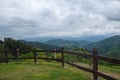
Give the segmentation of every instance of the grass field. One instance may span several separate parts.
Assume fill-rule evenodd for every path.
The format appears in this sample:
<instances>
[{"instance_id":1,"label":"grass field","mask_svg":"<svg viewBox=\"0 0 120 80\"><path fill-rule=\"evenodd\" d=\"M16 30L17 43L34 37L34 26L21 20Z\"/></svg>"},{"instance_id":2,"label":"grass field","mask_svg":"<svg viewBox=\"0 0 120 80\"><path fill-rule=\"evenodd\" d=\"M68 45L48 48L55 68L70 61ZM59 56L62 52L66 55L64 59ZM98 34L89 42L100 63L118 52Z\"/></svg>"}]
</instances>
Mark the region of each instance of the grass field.
<instances>
[{"instance_id":1,"label":"grass field","mask_svg":"<svg viewBox=\"0 0 120 80\"><path fill-rule=\"evenodd\" d=\"M78 69L74 67L70 66L66 64L64 65L68 66L66 68L62 68L60 63L43 63L39 64L27 63L10 63L8 64L0 64L0 80L92 80L92 74ZM112 66L110 67L106 66L102 66L100 65L99 67L102 72L108 73L115 77L119 80L120 78L120 66ZM99 79L102 80L104 79Z\"/></svg>"},{"instance_id":2,"label":"grass field","mask_svg":"<svg viewBox=\"0 0 120 80\"><path fill-rule=\"evenodd\" d=\"M91 76L90 74L85 72L72 67L66 68L62 68L60 64L57 63L57 65L52 63L52 64L47 63L45 64L31 64L33 63L29 64L15 64L9 63L11 64L6 65L8 64L0 64L0 80L90 80L90 76Z\"/></svg>"},{"instance_id":3,"label":"grass field","mask_svg":"<svg viewBox=\"0 0 120 80\"><path fill-rule=\"evenodd\" d=\"M106 65L102 66L104 65L99 65L99 72L101 72L113 77L119 80L120 80L120 65L118 66L114 66Z\"/></svg>"},{"instance_id":4,"label":"grass field","mask_svg":"<svg viewBox=\"0 0 120 80\"><path fill-rule=\"evenodd\" d=\"M116 65L99 65L98 67L98 71L102 73L106 74L119 80L120 80L120 65L114 66ZM89 68L89 65L85 63L75 63L81 66ZM92 67L91 65L90 69ZM100 77L100 79L101 79L101 78Z\"/></svg>"}]
</instances>

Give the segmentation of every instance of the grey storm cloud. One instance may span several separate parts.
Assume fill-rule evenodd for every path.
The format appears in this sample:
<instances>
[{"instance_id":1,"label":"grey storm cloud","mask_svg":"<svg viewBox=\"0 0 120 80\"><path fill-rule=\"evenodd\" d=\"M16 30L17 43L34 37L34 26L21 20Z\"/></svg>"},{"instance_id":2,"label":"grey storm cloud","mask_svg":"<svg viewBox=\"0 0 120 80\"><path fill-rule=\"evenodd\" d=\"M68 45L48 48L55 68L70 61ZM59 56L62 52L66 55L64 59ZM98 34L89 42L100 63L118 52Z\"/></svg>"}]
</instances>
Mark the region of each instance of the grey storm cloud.
<instances>
[{"instance_id":1,"label":"grey storm cloud","mask_svg":"<svg viewBox=\"0 0 120 80\"><path fill-rule=\"evenodd\" d=\"M85 35L109 35L120 34L120 14L119 16L120 10L120 1L118 0L1 0L0 5L0 38L2 38L8 36L17 38L21 38L40 37L63 37L67 36L68 37L72 36L73 37L77 37Z\"/></svg>"}]
</instances>

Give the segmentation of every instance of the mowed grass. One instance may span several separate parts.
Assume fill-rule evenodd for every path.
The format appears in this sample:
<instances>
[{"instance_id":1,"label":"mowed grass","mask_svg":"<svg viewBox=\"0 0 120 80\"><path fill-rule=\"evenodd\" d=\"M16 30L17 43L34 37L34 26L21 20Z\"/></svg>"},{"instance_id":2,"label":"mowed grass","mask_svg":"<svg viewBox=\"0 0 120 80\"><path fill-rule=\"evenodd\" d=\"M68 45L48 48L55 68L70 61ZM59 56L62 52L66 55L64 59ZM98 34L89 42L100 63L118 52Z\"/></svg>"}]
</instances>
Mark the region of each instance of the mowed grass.
<instances>
[{"instance_id":1,"label":"mowed grass","mask_svg":"<svg viewBox=\"0 0 120 80\"><path fill-rule=\"evenodd\" d=\"M92 75L92 74L86 72L70 66L67 66L67 68L62 68L60 64L56 63L51 63L35 64L30 63L32 64L24 63L26 64L19 64L21 63L16 64L12 63L14 64L8 63L10 64L0 64L0 80L93 80L91 79Z\"/></svg>"},{"instance_id":2,"label":"mowed grass","mask_svg":"<svg viewBox=\"0 0 120 80\"><path fill-rule=\"evenodd\" d=\"M105 73L106 74L117 79L118 80L120 80L120 65L114 66L116 65L99 65L99 72Z\"/></svg>"},{"instance_id":3,"label":"mowed grass","mask_svg":"<svg viewBox=\"0 0 120 80\"><path fill-rule=\"evenodd\" d=\"M120 76L120 65L116 66L112 65L100 65L99 67L101 71L104 70L104 71L108 71L114 73L118 73Z\"/></svg>"},{"instance_id":4,"label":"mowed grass","mask_svg":"<svg viewBox=\"0 0 120 80\"><path fill-rule=\"evenodd\" d=\"M105 74L117 79L118 80L120 80L120 65L98 65L98 71ZM91 68L92 70L92 65L89 67L89 65L85 63L75 63L77 64L84 67L89 68ZM100 80L105 80L103 78L99 77Z\"/></svg>"}]
</instances>

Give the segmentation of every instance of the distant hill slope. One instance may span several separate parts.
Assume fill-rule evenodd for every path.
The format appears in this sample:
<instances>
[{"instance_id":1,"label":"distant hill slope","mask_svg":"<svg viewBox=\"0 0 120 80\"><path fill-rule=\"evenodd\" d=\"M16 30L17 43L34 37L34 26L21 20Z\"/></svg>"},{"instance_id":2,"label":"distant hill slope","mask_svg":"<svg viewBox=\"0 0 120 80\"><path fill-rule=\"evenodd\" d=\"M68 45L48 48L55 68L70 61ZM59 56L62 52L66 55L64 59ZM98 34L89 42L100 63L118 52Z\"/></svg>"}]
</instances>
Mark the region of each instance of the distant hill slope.
<instances>
[{"instance_id":1,"label":"distant hill slope","mask_svg":"<svg viewBox=\"0 0 120 80\"><path fill-rule=\"evenodd\" d=\"M113 36L109 38L107 38L103 40L95 42L85 46L83 47L89 50L92 50L94 48L98 48L98 50L99 54L108 56L114 58L118 58L119 60L120 56L120 35L115 35L117 36Z\"/></svg>"},{"instance_id":2,"label":"distant hill slope","mask_svg":"<svg viewBox=\"0 0 120 80\"><path fill-rule=\"evenodd\" d=\"M51 45L58 46L60 47L63 46L67 49L78 48L86 45L90 43L89 41L73 41L61 39L52 39L54 40L50 40L44 43Z\"/></svg>"},{"instance_id":3,"label":"distant hill slope","mask_svg":"<svg viewBox=\"0 0 120 80\"><path fill-rule=\"evenodd\" d=\"M44 49L46 50L53 49L51 50L56 49L60 49L60 47L47 44L38 42L34 42L30 41L32 42L27 42L27 44L32 46L36 48Z\"/></svg>"}]
</instances>

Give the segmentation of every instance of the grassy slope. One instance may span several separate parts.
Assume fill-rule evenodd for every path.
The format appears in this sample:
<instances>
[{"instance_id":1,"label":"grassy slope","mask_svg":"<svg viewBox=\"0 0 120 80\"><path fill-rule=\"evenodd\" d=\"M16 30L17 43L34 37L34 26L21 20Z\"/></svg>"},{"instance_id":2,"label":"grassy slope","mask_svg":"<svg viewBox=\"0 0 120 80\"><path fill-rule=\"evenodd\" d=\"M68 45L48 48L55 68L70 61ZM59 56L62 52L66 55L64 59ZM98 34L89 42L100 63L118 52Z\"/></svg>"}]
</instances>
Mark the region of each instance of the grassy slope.
<instances>
[{"instance_id":1,"label":"grassy slope","mask_svg":"<svg viewBox=\"0 0 120 80\"><path fill-rule=\"evenodd\" d=\"M100 65L98 66L99 70L98 68L99 72L106 74L119 80L120 80L120 65L117 66L113 65ZM89 65L85 63L75 63L81 66L89 68ZM91 65L90 68L92 67ZM100 77L100 79L101 79L101 78Z\"/></svg>"},{"instance_id":2,"label":"grassy slope","mask_svg":"<svg viewBox=\"0 0 120 80\"><path fill-rule=\"evenodd\" d=\"M60 63L52 63L36 64L31 64L33 63L29 64L27 63L23 64L25 63L14 64L11 63L7 65L5 64L0 64L0 80L92 80L92 74L86 72L78 69L74 67L72 67L68 65L65 65L69 68L62 68ZM114 77L118 79L119 80L120 80L120 66L107 66L99 65L99 71L103 73L107 73L106 74ZM80 65L86 67L88 67L88 64L77 63ZM103 80L101 77L100 80Z\"/></svg>"},{"instance_id":3,"label":"grassy slope","mask_svg":"<svg viewBox=\"0 0 120 80\"><path fill-rule=\"evenodd\" d=\"M9 65L4 64L0 64L0 80L90 80L90 78L91 74L85 72L69 66L69 68L61 68L61 66L59 64L55 65L56 64L52 65L54 64L7 64Z\"/></svg>"},{"instance_id":4,"label":"grassy slope","mask_svg":"<svg viewBox=\"0 0 120 80\"><path fill-rule=\"evenodd\" d=\"M102 66L104 65L99 65L99 71L106 74L111 76L119 80L120 80L120 65L118 66L114 66L106 65Z\"/></svg>"}]
</instances>

